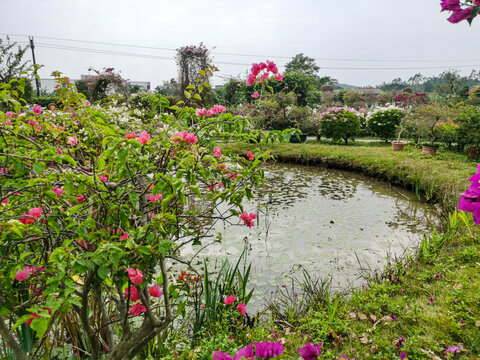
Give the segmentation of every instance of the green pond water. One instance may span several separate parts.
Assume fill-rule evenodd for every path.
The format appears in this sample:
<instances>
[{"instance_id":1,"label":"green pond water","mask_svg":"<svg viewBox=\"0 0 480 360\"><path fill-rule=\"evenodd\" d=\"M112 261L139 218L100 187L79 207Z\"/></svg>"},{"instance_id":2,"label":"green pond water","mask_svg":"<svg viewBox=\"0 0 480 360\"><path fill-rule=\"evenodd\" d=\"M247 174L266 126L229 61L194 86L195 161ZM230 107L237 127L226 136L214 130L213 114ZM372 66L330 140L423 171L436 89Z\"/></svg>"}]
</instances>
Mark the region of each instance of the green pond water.
<instances>
[{"instance_id":1,"label":"green pond water","mask_svg":"<svg viewBox=\"0 0 480 360\"><path fill-rule=\"evenodd\" d=\"M342 289L363 283L359 275L367 269L371 271L381 270L386 263L387 256L398 256L417 247L425 234L429 234L439 221L433 206L418 201L412 193L384 182L351 172L316 167L284 164L276 164L265 167L266 185L259 190L254 200L244 203L245 211L258 213L254 227L249 229L242 222L216 224L215 229L223 234L222 242L214 243L200 251L200 247L190 247L181 255L194 257L194 265L200 267L205 259L214 272L226 257L233 264L245 249L247 261L252 267L249 288L255 289L250 305L256 309L269 302L273 292L283 289L284 284L291 288L292 276L300 277L302 266L313 277L331 277L333 287Z\"/></svg>"}]
</instances>

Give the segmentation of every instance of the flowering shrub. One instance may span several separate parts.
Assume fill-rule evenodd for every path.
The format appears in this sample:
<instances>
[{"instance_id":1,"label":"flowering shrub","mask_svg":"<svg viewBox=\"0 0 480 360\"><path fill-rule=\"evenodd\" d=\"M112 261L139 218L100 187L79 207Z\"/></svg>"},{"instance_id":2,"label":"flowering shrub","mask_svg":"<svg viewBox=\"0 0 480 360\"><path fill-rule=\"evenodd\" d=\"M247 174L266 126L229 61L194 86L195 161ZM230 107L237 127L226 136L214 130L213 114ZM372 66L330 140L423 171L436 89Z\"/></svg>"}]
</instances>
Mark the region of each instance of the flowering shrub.
<instances>
[{"instance_id":1,"label":"flowering shrub","mask_svg":"<svg viewBox=\"0 0 480 360\"><path fill-rule=\"evenodd\" d=\"M378 108L372 112L367 115L367 128L375 135L385 140L391 139L395 137L395 133L401 122L404 116L404 112L400 109L392 107L387 108Z\"/></svg>"},{"instance_id":2,"label":"flowering shrub","mask_svg":"<svg viewBox=\"0 0 480 360\"><path fill-rule=\"evenodd\" d=\"M90 105L65 78L59 78L62 110L49 111L36 108L28 111L8 86L0 87L0 97L8 111L0 111L0 144L1 182L0 203L0 334L17 359L27 358L13 332L19 327L28 328L39 339L27 350L44 357L43 339L61 333L65 335L54 339L56 346L72 346L82 353L88 353L90 359L120 359L137 354L156 334L169 326L177 314L183 313L186 305L183 293L191 291L184 281L174 281L166 265L187 243L201 244L207 235L198 231L198 220L210 219L212 223L223 217L213 213L220 202L231 209L224 216L236 220L240 226L253 225L253 215L243 216L242 198L253 195L251 190L263 177L257 169L265 155L257 153L248 159L221 150L216 142L217 136L234 140L249 139L242 131L249 126L245 119L222 113L213 119L196 116L194 108L170 106L175 115L159 113L158 121L138 119L113 110ZM246 312L245 304L238 303L236 310L241 316ZM202 203L202 208L191 207L192 203ZM210 185L219 183L223 185L212 190ZM75 324L75 334L67 323Z\"/></svg>"},{"instance_id":3,"label":"flowering shrub","mask_svg":"<svg viewBox=\"0 0 480 360\"><path fill-rule=\"evenodd\" d=\"M459 0L441 0L441 11L448 11L452 12L451 16L447 20L452 23L458 23L466 19L470 24L480 11L480 0L466 0L462 5Z\"/></svg>"},{"instance_id":4,"label":"flowering shrub","mask_svg":"<svg viewBox=\"0 0 480 360\"><path fill-rule=\"evenodd\" d=\"M358 113L355 109L343 107L332 107L325 110L314 119L317 126L319 135L323 137L329 138L335 141L344 140L345 144L347 144L349 140L359 133L360 129L360 121Z\"/></svg>"},{"instance_id":5,"label":"flowering shrub","mask_svg":"<svg viewBox=\"0 0 480 360\"><path fill-rule=\"evenodd\" d=\"M414 92L402 92L396 96L394 100L396 105L403 107L410 107L420 105L424 105L428 103L428 98L425 92L420 92L422 93L417 92L413 93Z\"/></svg>"}]
</instances>

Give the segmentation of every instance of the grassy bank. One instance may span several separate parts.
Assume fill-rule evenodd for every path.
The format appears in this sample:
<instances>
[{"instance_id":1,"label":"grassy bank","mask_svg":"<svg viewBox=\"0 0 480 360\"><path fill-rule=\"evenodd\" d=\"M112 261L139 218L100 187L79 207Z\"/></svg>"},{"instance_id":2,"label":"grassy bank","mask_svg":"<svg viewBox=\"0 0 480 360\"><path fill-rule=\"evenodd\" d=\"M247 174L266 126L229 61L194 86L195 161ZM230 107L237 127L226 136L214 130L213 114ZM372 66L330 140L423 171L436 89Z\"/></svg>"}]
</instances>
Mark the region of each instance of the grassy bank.
<instances>
[{"instance_id":1,"label":"grassy bank","mask_svg":"<svg viewBox=\"0 0 480 360\"><path fill-rule=\"evenodd\" d=\"M468 183L467 179L476 171L476 162L461 154L440 150L436 156L422 155L421 150L408 145L403 151L392 151L390 144L372 143L359 146L347 146L324 144L240 144L230 145L229 148L238 152L243 152L269 149L278 161L323 166L362 172L370 176L386 180L391 183L405 187L424 194L427 198L435 201L447 212L454 210L458 202L458 194L464 191Z\"/></svg>"},{"instance_id":2,"label":"grassy bank","mask_svg":"<svg viewBox=\"0 0 480 360\"><path fill-rule=\"evenodd\" d=\"M321 359L338 359L343 353L350 359L434 359L480 359L480 226L473 225L470 214L453 212L457 205L459 195L469 184L467 180L476 170L476 163L462 155L440 151L435 157L421 155L420 150L409 147L403 152L394 152L385 146L339 146L316 144L279 144L269 145L243 144L229 147L235 151L242 152L270 149L277 160L355 170L419 191L439 204L450 216L441 235L433 232L424 239L418 250L406 255L401 259L393 259L380 276L365 277L367 286L340 294L330 293L322 283L315 280L324 274L312 274L295 286L298 294L288 287L279 289L276 298L282 299L259 317L253 327L238 322L220 323L207 330L199 343L185 346L185 351L179 354L179 358L211 359L212 350L222 350L234 354L237 349L255 341L283 339L286 359L300 359L297 350L307 342L318 344L323 342Z\"/></svg>"}]
</instances>

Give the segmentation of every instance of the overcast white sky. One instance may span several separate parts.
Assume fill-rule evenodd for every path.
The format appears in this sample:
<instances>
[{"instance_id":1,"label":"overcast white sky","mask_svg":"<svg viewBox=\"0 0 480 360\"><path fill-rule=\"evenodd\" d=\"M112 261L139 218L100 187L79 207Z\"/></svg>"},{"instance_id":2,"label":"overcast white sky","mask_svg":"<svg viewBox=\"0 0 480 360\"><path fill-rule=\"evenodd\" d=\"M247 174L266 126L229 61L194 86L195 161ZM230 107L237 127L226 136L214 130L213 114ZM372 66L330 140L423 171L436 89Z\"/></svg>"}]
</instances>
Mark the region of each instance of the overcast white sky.
<instances>
[{"instance_id":1,"label":"overcast white sky","mask_svg":"<svg viewBox=\"0 0 480 360\"><path fill-rule=\"evenodd\" d=\"M361 86L374 85L400 77L406 79L419 72L426 76L438 74L450 67L472 65L458 69L468 75L473 68L480 69L480 19L470 27L466 22L454 25L446 21L448 13L440 13L440 0L237 0L0 0L0 33L31 35L35 37L37 63L45 65L40 77L48 77L53 70L58 70L74 79L87 72L88 68L115 67L127 79L139 81L150 81L153 87L177 75L173 50L181 46L203 42L209 48L215 47L212 53L215 63L221 70L212 82L219 84L225 76L245 75L250 63L268 60L277 62L281 71L290 58L300 52L318 59L317 64L322 67L320 74L337 78L339 82ZM41 38L46 37L114 43L161 48L166 50L146 49ZM85 52L85 49L99 49L114 52L152 55L157 58L150 58ZM385 69L381 70L335 69L330 68L416 68L412 69ZM42 43L78 48L75 50L46 47ZM25 36L11 36L12 41L28 41ZM350 61L328 60L322 59L346 59ZM238 55L224 55L218 53L229 53ZM259 56L241 56L237 54L255 55ZM435 69L420 68L439 67Z\"/></svg>"}]
</instances>

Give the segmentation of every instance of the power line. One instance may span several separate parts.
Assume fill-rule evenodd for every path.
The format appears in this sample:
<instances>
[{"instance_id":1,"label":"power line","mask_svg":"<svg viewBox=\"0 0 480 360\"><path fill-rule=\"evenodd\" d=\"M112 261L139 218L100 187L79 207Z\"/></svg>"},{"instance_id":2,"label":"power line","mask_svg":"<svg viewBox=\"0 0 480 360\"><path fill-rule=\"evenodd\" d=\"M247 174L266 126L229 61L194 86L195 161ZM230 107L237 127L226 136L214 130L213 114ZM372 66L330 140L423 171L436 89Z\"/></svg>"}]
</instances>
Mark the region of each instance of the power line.
<instances>
[{"instance_id":1,"label":"power line","mask_svg":"<svg viewBox=\"0 0 480 360\"><path fill-rule=\"evenodd\" d=\"M350 58L321 58L317 57L313 60L320 61L337 61L360 62L381 62L404 63L433 63L456 62L480 62L478 59L471 60L467 59L445 60L416 60L404 59L400 60L384 59L372 59ZM141 45L123 44L118 43L71 39L54 37L35 36L38 38L53 40L58 40L62 41L88 43L94 44L116 46L137 48L157 50L168 51L177 51L177 49L162 47L145 46ZM252 57L259 58L268 58L289 59L293 58L290 56L270 55L250 54L219 52L212 52L212 54L230 56ZM17 34L11 34L1 33L0 35L23 37L27 37L29 35ZM337 68L340 69L351 69L349 68ZM389 68L393 70L398 68ZM468 67L467 65L462 67ZM423 67L418 69L424 69Z\"/></svg>"},{"instance_id":2,"label":"power line","mask_svg":"<svg viewBox=\"0 0 480 360\"><path fill-rule=\"evenodd\" d=\"M37 43L36 46L39 47L49 48L61 50L65 50L95 53L101 54L134 57L151 59L174 60L176 58L157 55L122 52L109 50L75 47L42 43ZM469 65L450 65L440 66L418 67L337 67L321 66L320 70L420 70L435 69L458 68L465 68L480 67L479 63ZM221 61L215 61L216 64L226 65L249 66L252 64Z\"/></svg>"}]
</instances>

